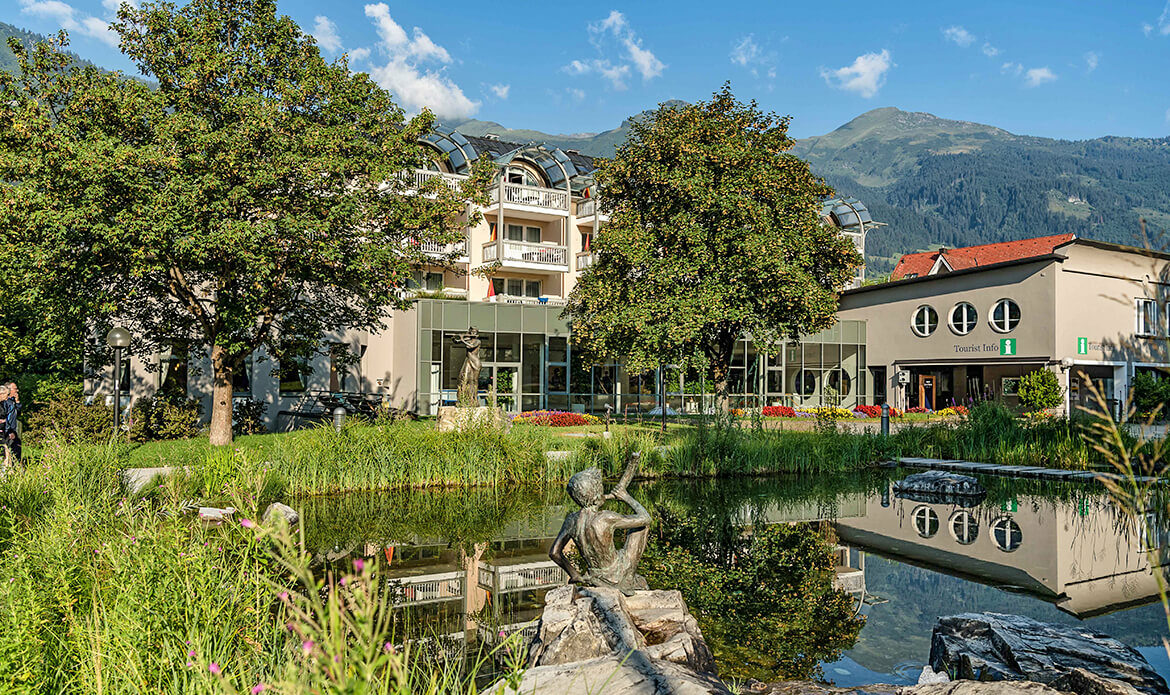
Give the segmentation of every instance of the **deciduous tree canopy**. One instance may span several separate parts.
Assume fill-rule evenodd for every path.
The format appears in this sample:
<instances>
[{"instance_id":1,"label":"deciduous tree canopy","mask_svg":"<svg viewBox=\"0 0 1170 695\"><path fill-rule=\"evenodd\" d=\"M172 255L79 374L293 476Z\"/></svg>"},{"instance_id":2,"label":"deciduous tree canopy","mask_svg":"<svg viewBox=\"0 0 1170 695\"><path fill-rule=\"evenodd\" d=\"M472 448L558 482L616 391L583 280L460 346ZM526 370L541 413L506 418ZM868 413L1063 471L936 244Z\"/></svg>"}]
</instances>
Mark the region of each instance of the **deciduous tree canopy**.
<instances>
[{"instance_id":1,"label":"deciduous tree canopy","mask_svg":"<svg viewBox=\"0 0 1170 695\"><path fill-rule=\"evenodd\" d=\"M41 44L32 52L11 44L22 65L19 75L0 74L0 181L0 227L7 231L21 280L36 285L61 320L103 333L113 320L125 324L136 337L132 349L143 354L181 342L199 354L210 351L214 381L212 443L230 442L232 370L241 360L262 346L277 355L289 336L318 337L343 327L378 329L392 308L405 305L402 290L423 256L415 241L451 242L461 238L467 200L478 201L483 174L471 178L461 192L435 182L414 194L415 180L399 175L420 165L425 155L416 140L433 125L430 113L409 118L366 74L351 74L344 59L326 63L314 42L290 18L277 15L275 0L195 0L180 9L166 2L123 5L114 28L121 36L121 49L156 86L77 64L57 46Z\"/></svg>"},{"instance_id":2,"label":"deciduous tree canopy","mask_svg":"<svg viewBox=\"0 0 1170 695\"><path fill-rule=\"evenodd\" d=\"M734 340L748 333L764 348L775 347L780 339L825 328L834 321L838 292L850 279L861 260L852 243L820 221L821 200L832 191L811 173L807 163L789 153L795 142L788 134L789 118L760 112L755 103L738 103L727 84L709 102L661 107L649 118L633 123L628 142L620 147L613 159L598 161L599 200L611 217L593 246L599 256L574 287L566 313L572 319L574 344L596 358L622 358L630 369L653 368L665 362L705 361L722 408L728 410L728 371Z\"/></svg>"}]
</instances>

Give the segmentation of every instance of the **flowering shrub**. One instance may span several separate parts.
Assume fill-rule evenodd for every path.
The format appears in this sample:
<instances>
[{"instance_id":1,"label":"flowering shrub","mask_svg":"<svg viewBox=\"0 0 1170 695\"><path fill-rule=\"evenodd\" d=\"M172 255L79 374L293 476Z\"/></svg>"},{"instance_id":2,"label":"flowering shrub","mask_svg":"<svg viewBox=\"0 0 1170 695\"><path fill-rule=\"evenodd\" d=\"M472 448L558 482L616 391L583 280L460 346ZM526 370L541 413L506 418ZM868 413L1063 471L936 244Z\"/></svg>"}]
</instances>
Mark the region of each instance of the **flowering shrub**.
<instances>
[{"instance_id":1,"label":"flowering shrub","mask_svg":"<svg viewBox=\"0 0 1170 695\"><path fill-rule=\"evenodd\" d=\"M916 406L906 410L907 413L920 414L930 413L934 411L932 411L924 407L920 406Z\"/></svg>"},{"instance_id":2,"label":"flowering shrub","mask_svg":"<svg viewBox=\"0 0 1170 695\"><path fill-rule=\"evenodd\" d=\"M873 405L859 405L854 407L853 412L855 417L877 418L881 416L881 407Z\"/></svg>"},{"instance_id":3,"label":"flowering shrub","mask_svg":"<svg viewBox=\"0 0 1170 695\"><path fill-rule=\"evenodd\" d=\"M968 413L968 409L964 406L951 406L938 411L936 414L943 417L960 416L966 416Z\"/></svg>"},{"instance_id":4,"label":"flowering shrub","mask_svg":"<svg viewBox=\"0 0 1170 695\"><path fill-rule=\"evenodd\" d=\"M833 419L852 419L853 415L850 411L840 407L821 407L808 409L810 412L817 416Z\"/></svg>"},{"instance_id":5,"label":"flowering shrub","mask_svg":"<svg viewBox=\"0 0 1170 695\"><path fill-rule=\"evenodd\" d=\"M742 417L746 415L747 411L742 408L731 408L730 412L732 416L738 417Z\"/></svg>"},{"instance_id":6,"label":"flowering shrub","mask_svg":"<svg viewBox=\"0 0 1170 695\"><path fill-rule=\"evenodd\" d=\"M512 417L512 423L517 424L541 425L555 427L564 427L590 425L597 424L601 421L596 416L588 414L564 411L548 410L540 410L536 411L529 411L517 414Z\"/></svg>"}]
</instances>

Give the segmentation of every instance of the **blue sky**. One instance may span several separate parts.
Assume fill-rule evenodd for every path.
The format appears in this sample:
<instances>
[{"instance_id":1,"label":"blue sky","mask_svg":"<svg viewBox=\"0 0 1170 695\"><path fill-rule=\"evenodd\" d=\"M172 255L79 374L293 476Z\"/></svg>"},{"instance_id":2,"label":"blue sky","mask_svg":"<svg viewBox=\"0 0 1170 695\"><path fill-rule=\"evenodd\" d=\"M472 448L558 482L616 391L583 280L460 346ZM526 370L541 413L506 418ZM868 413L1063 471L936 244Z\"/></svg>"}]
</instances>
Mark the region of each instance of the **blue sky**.
<instances>
[{"instance_id":1,"label":"blue sky","mask_svg":"<svg viewBox=\"0 0 1170 695\"><path fill-rule=\"evenodd\" d=\"M610 4L530 2L391 2L280 0L279 7L317 38L326 57L349 51L353 68L368 72L412 111L427 105L442 116L479 118L554 133L595 132L615 127L627 116L669 99L705 99L727 79L740 99L756 98L763 107L793 116L792 132L800 137L828 132L868 109L887 106L995 125L1017 133L1074 139L1111 135L1158 137L1170 135L1170 0L1136 0L1110 3L1061 0L965 3L911 2L692 2L618 2ZM105 67L132 71L105 26L119 0L0 0L0 20L43 33L68 28L78 53Z\"/></svg>"}]
</instances>

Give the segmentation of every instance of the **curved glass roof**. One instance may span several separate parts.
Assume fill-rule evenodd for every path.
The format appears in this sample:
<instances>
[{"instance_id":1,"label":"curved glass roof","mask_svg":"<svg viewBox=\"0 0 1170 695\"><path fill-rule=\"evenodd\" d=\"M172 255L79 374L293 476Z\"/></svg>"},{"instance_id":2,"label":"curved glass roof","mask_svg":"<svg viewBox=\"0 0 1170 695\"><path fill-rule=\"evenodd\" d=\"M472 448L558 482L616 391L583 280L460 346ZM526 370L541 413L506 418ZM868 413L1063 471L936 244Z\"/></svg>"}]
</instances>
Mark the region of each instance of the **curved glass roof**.
<instances>
[{"instance_id":1,"label":"curved glass roof","mask_svg":"<svg viewBox=\"0 0 1170 695\"><path fill-rule=\"evenodd\" d=\"M838 198L824 201L822 209L822 216L829 218L836 226L847 230L853 228L871 224L873 220L871 214L863 203L854 197L844 198Z\"/></svg>"},{"instance_id":2,"label":"curved glass roof","mask_svg":"<svg viewBox=\"0 0 1170 695\"><path fill-rule=\"evenodd\" d=\"M420 140L437 149L445 155L450 163L452 170L456 173L465 174L469 173L471 164L478 156L476 149L464 136L454 129L436 125L432 131L422 136Z\"/></svg>"},{"instance_id":3,"label":"curved glass roof","mask_svg":"<svg viewBox=\"0 0 1170 695\"><path fill-rule=\"evenodd\" d=\"M550 150L543 146L534 144L529 144L514 149L496 158L495 163L501 166L505 166L513 160L521 157L537 164L544 172L552 188L566 187L567 178L577 175L576 168L566 154L557 149Z\"/></svg>"}]
</instances>

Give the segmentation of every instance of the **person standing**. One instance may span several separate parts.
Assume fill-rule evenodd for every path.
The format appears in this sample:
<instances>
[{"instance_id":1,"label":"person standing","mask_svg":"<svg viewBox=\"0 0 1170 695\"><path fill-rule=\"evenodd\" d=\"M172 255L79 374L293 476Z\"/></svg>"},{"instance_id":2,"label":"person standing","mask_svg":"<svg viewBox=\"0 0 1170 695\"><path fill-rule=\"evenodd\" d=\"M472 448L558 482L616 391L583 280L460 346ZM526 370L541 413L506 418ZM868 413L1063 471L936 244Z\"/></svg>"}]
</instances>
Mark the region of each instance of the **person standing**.
<instances>
[{"instance_id":1,"label":"person standing","mask_svg":"<svg viewBox=\"0 0 1170 695\"><path fill-rule=\"evenodd\" d=\"M21 407L18 387L14 382L10 382L0 387L0 400L0 431L2 431L5 451L5 468L21 463L22 455L22 444L20 435L19 418Z\"/></svg>"}]
</instances>

